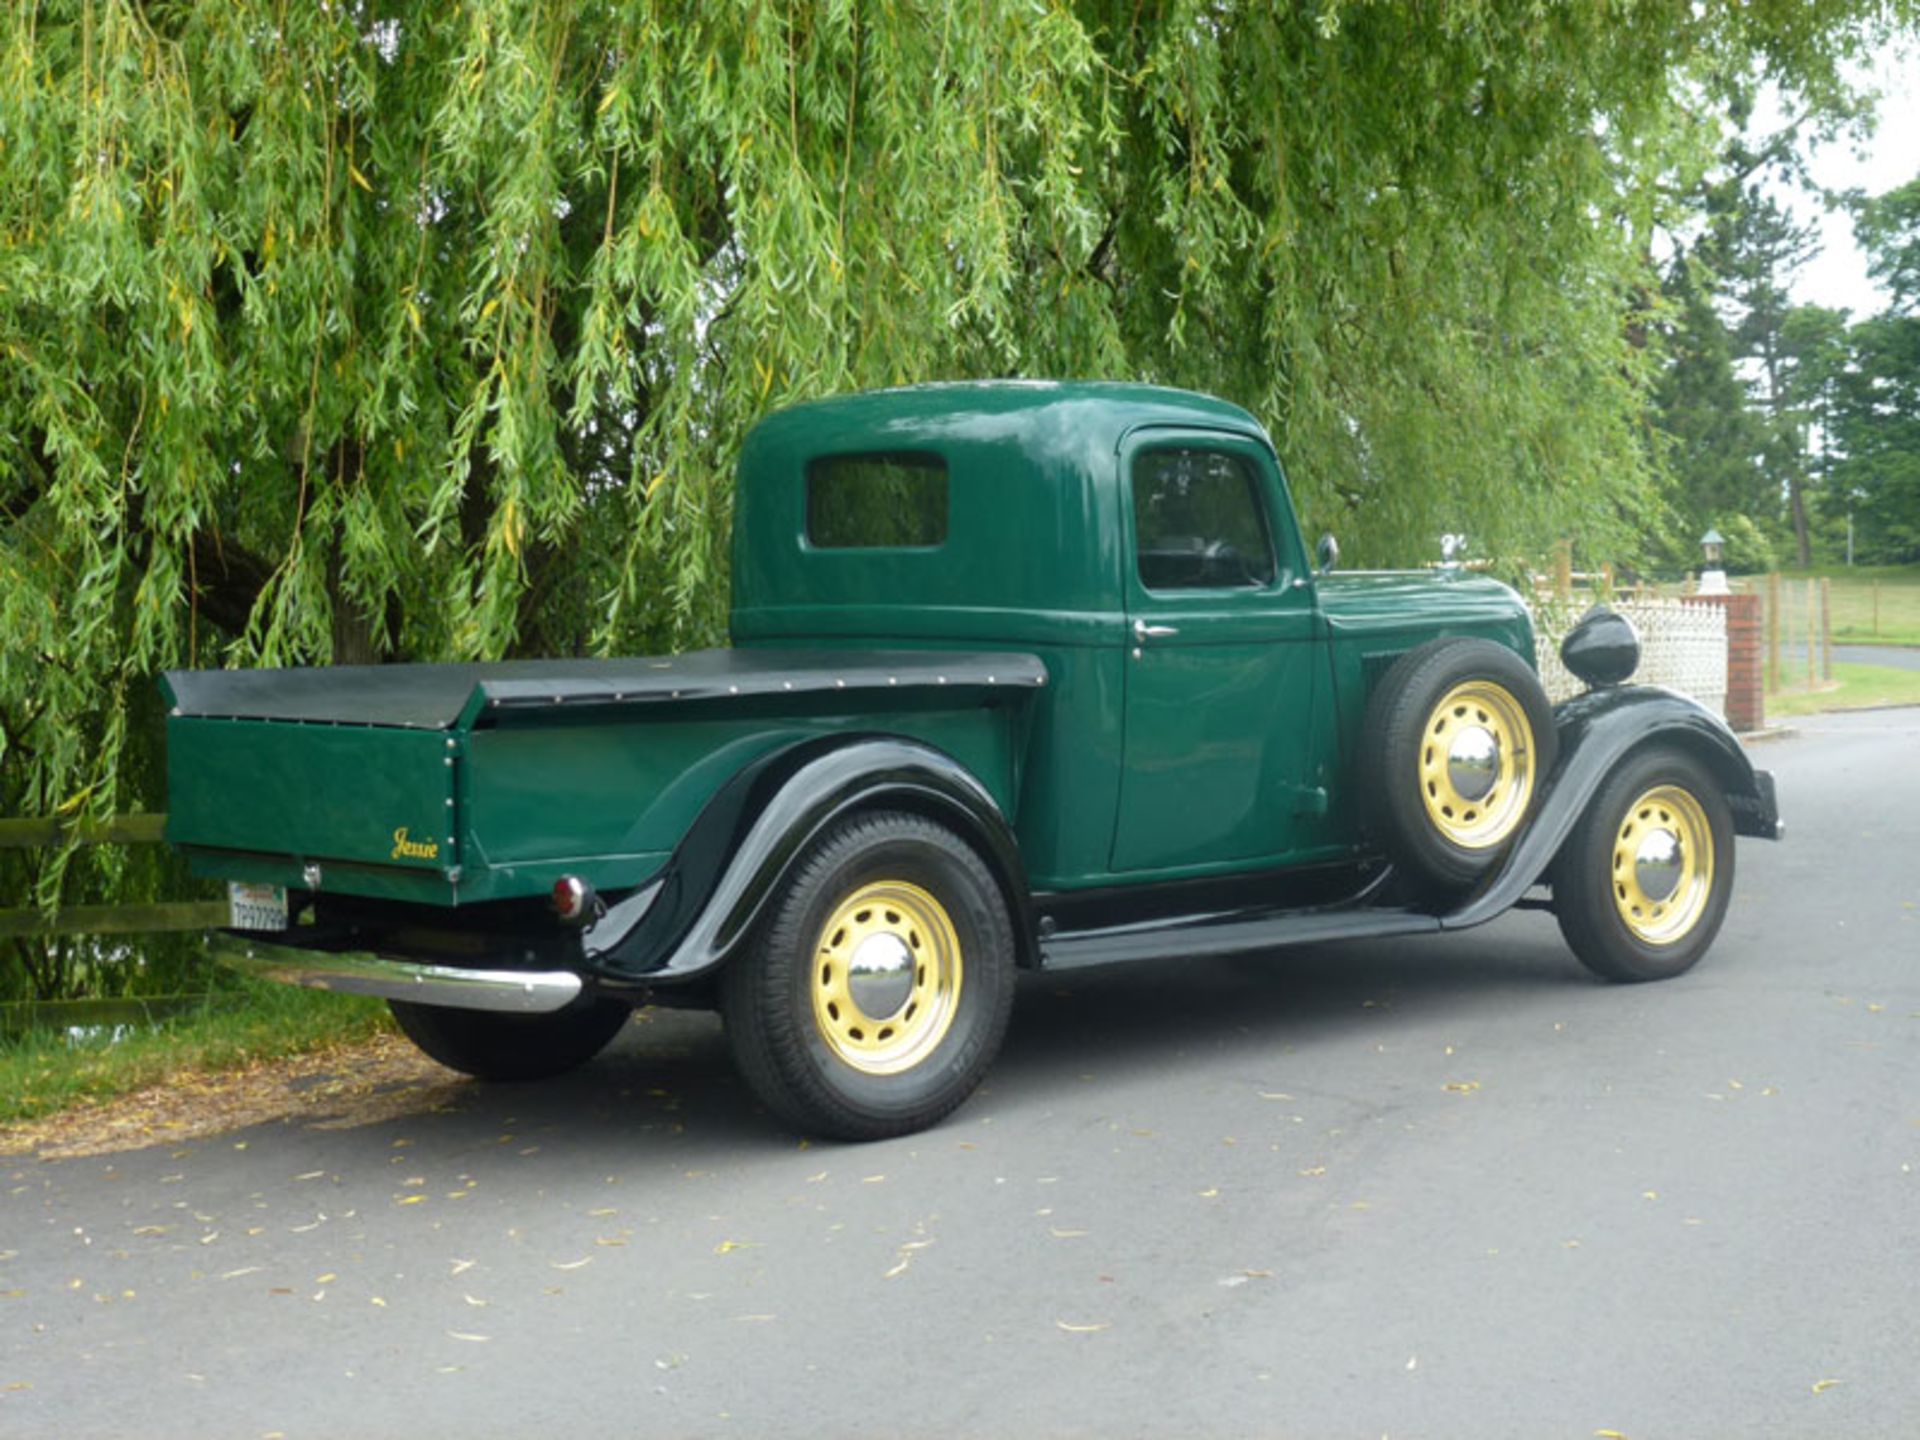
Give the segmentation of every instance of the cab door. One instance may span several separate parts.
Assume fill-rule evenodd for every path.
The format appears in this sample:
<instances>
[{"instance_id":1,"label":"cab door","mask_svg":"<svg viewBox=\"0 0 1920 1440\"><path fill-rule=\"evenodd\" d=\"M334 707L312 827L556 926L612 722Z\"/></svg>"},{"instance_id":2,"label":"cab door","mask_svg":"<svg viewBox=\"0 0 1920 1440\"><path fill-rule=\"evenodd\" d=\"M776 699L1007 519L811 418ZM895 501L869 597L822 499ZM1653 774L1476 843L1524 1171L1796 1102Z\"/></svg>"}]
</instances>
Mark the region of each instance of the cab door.
<instances>
[{"instance_id":1,"label":"cab door","mask_svg":"<svg viewBox=\"0 0 1920 1440\"><path fill-rule=\"evenodd\" d=\"M1237 435L1156 429L1135 432L1121 448L1122 510L1129 541L1123 586L1127 607L1123 773L1111 864L1116 873L1230 869L1261 861L1280 862L1304 848L1325 810L1322 629L1315 593L1276 461L1263 444Z\"/></svg>"}]
</instances>

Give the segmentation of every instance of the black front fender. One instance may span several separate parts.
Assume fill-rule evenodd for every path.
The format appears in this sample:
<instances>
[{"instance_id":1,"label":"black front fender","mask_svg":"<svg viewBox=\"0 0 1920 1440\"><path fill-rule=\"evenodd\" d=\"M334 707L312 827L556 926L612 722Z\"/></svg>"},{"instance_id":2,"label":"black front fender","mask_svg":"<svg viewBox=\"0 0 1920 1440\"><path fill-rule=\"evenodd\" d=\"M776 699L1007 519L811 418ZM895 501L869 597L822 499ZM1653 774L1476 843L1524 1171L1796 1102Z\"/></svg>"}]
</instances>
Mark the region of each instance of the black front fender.
<instances>
[{"instance_id":1,"label":"black front fender","mask_svg":"<svg viewBox=\"0 0 1920 1440\"><path fill-rule=\"evenodd\" d=\"M1541 880L1608 774L1630 753L1652 744L1671 745L1697 757L1722 783L1737 834L1777 840L1782 832L1771 774L1754 768L1733 733L1718 716L1687 696L1660 687L1624 686L1595 689L1557 706L1554 713L1559 743L1559 762L1542 790L1533 819L1490 878L1454 912L1442 917L1443 929L1460 929L1486 922L1511 907L1530 887Z\"/></svg>"},{"instance_id":2,"label":"black front fender","mask_svg":"<svg viewBox=\"0 0 1920 1440\"><path fill-rule=\"evenodd\" d=\"M1032 963L1028 887L1012 830L989 792L964 766L938 749L899 737L875 735L813 739L773 753L745 768L711 799L659 875L605 913L581 935L585 965L604 987L649 986L694 980L721 965L748 934L802 852L834 821L857 809L885 806L914 811L946 823L978 849L1005 892L1024 964Z\"/></svg>"}]
</instances>

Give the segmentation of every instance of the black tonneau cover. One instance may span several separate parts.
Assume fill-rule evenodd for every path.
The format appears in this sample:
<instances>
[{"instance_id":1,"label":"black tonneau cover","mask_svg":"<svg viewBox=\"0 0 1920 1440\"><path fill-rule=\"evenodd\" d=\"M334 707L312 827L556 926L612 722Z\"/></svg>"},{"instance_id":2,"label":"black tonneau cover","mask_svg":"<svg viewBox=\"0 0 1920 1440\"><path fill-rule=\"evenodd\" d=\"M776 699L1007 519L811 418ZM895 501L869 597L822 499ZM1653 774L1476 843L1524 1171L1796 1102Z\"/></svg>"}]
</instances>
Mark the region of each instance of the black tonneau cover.
<instances>
[{"instance_id":1,"label":"black tonneau cover","mask_svg":"<svg viewBox=\"0 0 1920 1440\"><path fill-rule=\"evenodd\" d=\"M163 680L172 714L444 730L482 722L487 711L563 705L624 705L769 694L877 690L903 686L1034 687L1046 681L1043 662L1031 654L959 651L817 651L767 648L708 650L667 657L328 667L269 670L191 670L166 672Z\"/></svg>"}]
</instances>

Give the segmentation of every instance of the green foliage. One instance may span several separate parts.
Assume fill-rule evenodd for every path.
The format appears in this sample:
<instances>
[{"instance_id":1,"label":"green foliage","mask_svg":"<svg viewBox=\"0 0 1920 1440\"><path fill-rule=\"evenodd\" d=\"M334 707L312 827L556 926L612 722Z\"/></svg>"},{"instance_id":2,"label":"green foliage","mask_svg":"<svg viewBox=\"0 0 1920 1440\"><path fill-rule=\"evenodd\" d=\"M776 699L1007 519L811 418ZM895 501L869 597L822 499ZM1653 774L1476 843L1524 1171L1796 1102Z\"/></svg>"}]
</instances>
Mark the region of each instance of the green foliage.
<instances>
[{"instance_id":1,"label":"green foliage","mask_svg":"<svg viewBox=\"0 0 1920 1440\"><path fill-rule=\"evenodd\" d=\"M1749 514L1734 514L1725 518L1720 525L1724 543L1723 554L1724 568L1734 573L1749 574L1765 574L1778 568L1778 558L1773 542Z\"/></svg>"},{"instance_id":2,"label":"green foliage","mask_svg":"<svg viewBox=\"0 0 1920 1440\"><path fill-rule=\"evenodd\" d=\"M1831 508L1851 515L1856 523L1855 555L1865 563L1909 563L1920 560L1920 178L1866 203L1857 222L1858 237L1869 255L1871 272L1894 292L1888 311L1854 326L1847 337L1851 360L1834 384L1834 437L1842 458L1834 468Z\"/></svg>"},{"instance_id":3,"label":"green foliage","mask_svg":"<svg viewBox=\"0 0 1920 1440\"><path fill-rule=\"evenodd\" d=\"M1734 331L1736 357L1751 362L1756 370L1754 413L1762 428L1761 469L1766 485L1784 493L1799 566L1812 564L1808 493L1811 480L1804 436L1807 397L1817 392L1823 376L1809 375L1809 355L1823 352L1796 347L1792 336L1820 330L1818 325L1796 324L1800 317L1789 296L1792 279L1819 248L1813 227L1796 222L1778 199L1752 187L1733 213L1726 256L1730 297L1741 313Z\"/></svg>"},{"instance_id":4,"label":"green foliage","mask_svg":"<svg viewBox=\"0 0 1920 1440\"><path fill-rule=\"evenodd\" d=\"M1893 296L1892 311L1912 316L1920 306L1920 176L1902 186L1865 203L1856 222L1857 237L1870 256L1869 273L1888 287Z\"/></svg>"},{"instance_id":5,"label":"green foliage","mask_svg":"<svg viewBox=\"0 0 1920 1440\"><path fill-rule=\"evenodd\" d=\"M1851 332L1853 364L1838 384L1836 435L1844 456L1834 468L1835 504L1845 504L1856 520L1856 555L1863 563L1894 564L1920 562L1920 318L1889 314L1866 320Z\"/></svg>"},{"instance_id":6,"label":"green foliage","mask_svg":"<svg viewBox=\"0 0 1920 1440\"><path fill-rule=\"evenodd\" d=\"M1655 417L1666 444L1667 461L1674 479L1672 520L1663 526L1652 548L1656 561L1673 572L1698 568L1700 538L1710 527L1719 529L1732 541L1738 521L1764 542L1759 516L1772 520L1779 508L1778 483L1770 485L1763 463L1767 427L1748 404L1747 389L1734 367L1731 336L1715 304L1716 279L1698 252L1680 257L1666 280L1669 318L1662 337L1667 362L1655 389Z\"/></svg>"},{"instance_id":7,"label":"green foliage","mask_svg":"<svg viewBox=\"0 0 1920 1440\"><path fill-rule=\"evenodd\" d=\"M1598 549L1628 542L1655 493L1643 408L1654 367L1649 234L1712 155L1717 97L1756 72L1817 96L1912 3L1699 5L1687 0L1446 0L1420 7L1333 0L1309 8L1206 0L935 4L349 0L329 6L262 0L43 0L0 19L0 810L104 814L160 799L147 700L160 667L646 650L714 641L723 633L729 465L743 430L770 407L821 393L934 378L1016 374L1139 378L1191 385L1249 404L1279 436L1310 529L1333 528L1360 562L1426 557L1439 531L1468 528L1486 551L1519 554L1569 532ZM27 879L50 904L76 883L58 860Z\"/></svg>"},{"instance_id":8,"label":"green foliage","mask_svg":"<svg viewBox=\"0 0 1920 1440\"><path fill-rule=\"evenodd\" d=\"M1903 559L1918 532L1907 515L1916 437L1905 423L1915 399L1900 350L1902 321L1894 313L1851 326L1847 312L1791 302L1792 276L1814 252L1814 229L1795 222L1769 186L1747 181L1739 166L1763 162L1791 172L1797 164L1790 130L1754 152L1743 138L1731 145L1722 163L1735 176L1705 188L1701 232L1666 277L1670 318L1663 331L1669 361L1657 388L1658 418L1675 476L1674 511L1680 522L1663 546L1668 564L1692 564L1692 538L1706 524L1752 539L1734 563L1761 564L1773 550L1787 551L1800 568L1844 553L1847 516L1857 511L1867 530L1865 557ZM1858 228L1879 276L1898 287L1920 208L1920 189L1907 188L1862 204Z\"/></svg>"}]
</instances>

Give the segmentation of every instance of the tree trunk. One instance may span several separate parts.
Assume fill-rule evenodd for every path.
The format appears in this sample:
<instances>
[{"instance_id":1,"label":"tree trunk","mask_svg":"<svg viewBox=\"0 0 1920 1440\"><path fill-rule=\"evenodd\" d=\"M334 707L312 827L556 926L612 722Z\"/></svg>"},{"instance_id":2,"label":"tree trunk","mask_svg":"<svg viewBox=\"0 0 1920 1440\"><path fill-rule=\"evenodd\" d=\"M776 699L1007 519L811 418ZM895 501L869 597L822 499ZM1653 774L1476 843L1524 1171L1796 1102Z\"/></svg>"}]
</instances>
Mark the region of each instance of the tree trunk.
<instances>
[{"instance_id":1,"label":"tree trunk","mask_svg":"<svg viewBox=\"0 0 1920 1440\"><path fill-rule=\"evenodd\" d=\"M366 613L344 589L340 551L337 541L329 557L326 579L331 611L332 663L336 665L367 665L379 663L382 658L376 643L376 619Z\"/></svg>"},{"instance_id":2,"label":"tree trunk","mask_svg":"<svg viewBox=\"0 0 1920 1440\"><path fill-rule=\"evenodd\" d=\"M1812 563L1803 478L1797 474L1791 474L1788 479L1788 488L1790 511L1794 531L1799 569L1803 570L1811 568Z\"/></svg>"}]
</instances>

